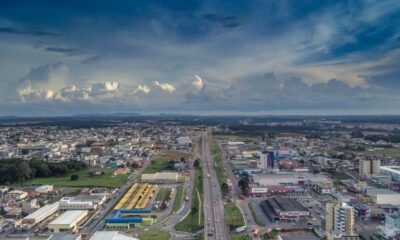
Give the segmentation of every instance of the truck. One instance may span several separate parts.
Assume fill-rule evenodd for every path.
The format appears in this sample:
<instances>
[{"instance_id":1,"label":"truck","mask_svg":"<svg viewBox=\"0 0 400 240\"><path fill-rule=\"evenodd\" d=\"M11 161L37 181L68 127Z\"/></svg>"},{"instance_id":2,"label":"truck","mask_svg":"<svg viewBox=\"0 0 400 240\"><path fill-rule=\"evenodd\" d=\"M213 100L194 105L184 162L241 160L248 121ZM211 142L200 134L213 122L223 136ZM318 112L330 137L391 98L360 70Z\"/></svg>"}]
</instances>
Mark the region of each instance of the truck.
<instances>
[{"instance_id":1,"label":"truck","mask_svg":"<svg viewBox=\"0 0 400 240\"><path fill-rule=\"evenodd\" d=\"M254 227L253 232L254 237L258 237L259 232L259 228L255 228Z\"/></svg>"},{"instance_id":2,"label":"truck","mask_svg":"<svg viewBox=\"0 0 400 240\"><path fill-rule=\"evenodd\" d=\"M207 178L210 178L210 174L207 174Z\"/></svg>"},{"instance_id":3,"label":"truck","mask_svg":"<svg viewBox=\"0 0 400 240\"><path fill-rule=\"evenodd\" d=\"M187 195L185 198L186 203L187 202L189 201L189 197Z\"/></svg>"},{"instance_id":4,"label":"truck","mask_svg":"<svg viewBox=\"0 0 400 240\"><path fill-rule=\"evenodd\" d=\"M240 226L242 227L237 227L235 230L236 233L244 232L246 230L247 226Z\"/></svg>"}]
</instances>

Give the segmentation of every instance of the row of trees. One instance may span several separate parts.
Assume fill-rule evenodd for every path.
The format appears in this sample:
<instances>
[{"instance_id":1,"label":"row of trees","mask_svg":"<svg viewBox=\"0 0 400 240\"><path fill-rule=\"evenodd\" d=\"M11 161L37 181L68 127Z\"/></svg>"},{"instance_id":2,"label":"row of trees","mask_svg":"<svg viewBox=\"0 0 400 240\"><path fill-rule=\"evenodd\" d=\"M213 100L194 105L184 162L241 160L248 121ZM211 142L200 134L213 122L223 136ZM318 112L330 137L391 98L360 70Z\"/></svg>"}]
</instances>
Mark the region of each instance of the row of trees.
<instances>
[{"instance_id":1,"label":"row of trees","mask_svg":"<svg viewBox=\"0 0 400 240\"><path fill-rule=\"evenodd\" d=\"M65 161L57 163L46 162L42 160L34 160L28 161L20 159L6 159L1 161L0 168L0 184L8 184L18 182L22 182L31 179L35 177L45 177L58 176L67 174L85 169L88 166L82 162L74 160Z\"/></svg>"}]
</instances>

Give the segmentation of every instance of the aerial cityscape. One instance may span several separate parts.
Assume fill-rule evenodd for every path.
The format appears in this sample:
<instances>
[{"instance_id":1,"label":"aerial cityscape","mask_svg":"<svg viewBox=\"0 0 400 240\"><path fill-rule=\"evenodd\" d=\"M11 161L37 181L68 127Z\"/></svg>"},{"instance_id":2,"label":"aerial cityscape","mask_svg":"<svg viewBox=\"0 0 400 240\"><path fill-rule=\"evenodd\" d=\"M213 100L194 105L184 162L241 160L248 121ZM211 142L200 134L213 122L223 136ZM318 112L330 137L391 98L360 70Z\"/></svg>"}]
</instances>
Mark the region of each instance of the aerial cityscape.
<instances>
[{"instance_id":1,"label":"aerial cityscape","mask_svg":"<svg viewBox=\"0 0 400 240\"><path fill-rule=\"evenodd\" d=\"M400 0L220 0L72 1L26 0L16 1L0 0L0 240L319 240L400 240Z\"/></svg>"}]
</instances>

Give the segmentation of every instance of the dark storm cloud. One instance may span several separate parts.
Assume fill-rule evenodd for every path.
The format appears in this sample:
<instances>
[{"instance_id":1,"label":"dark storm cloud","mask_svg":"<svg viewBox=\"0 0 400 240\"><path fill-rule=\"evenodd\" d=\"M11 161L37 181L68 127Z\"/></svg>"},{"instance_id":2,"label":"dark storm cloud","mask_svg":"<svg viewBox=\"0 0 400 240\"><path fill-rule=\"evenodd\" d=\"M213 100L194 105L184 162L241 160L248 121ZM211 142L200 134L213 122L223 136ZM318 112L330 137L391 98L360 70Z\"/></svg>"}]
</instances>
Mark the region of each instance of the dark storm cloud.
<instances>
[{"instance_id":1,"label":"dark storm cloud","mask_svg":"<svg viewBox=\"0 0 400 240\"><path fill-rule=\"evenodd\" d=\"M53 47L48 47L44 49L46 50L46 51L59 53L64 54L67 56L79 56L85 54L84 51L81 50L76 48L71 48Z\"/></svg>"},{"instance_id":2,"label":"dark storm cloud","mask_svg":"<svg viewBox=\"0 0 400 240\"><path fill-rule=\"evenodd\" d=\"M22 35L41 36L48 36L55 37L60 36L58 33L47 31L39 29L31 28L25 28L7 27L0 27L0 33L15 34Z\"/></svg>"},{"instance_id":3,"label":"dark storm cloud","mask_svg":"<svg viewBox=\"0 0 400 240\"><path fill-rule=\"evenodd\" d=\"M62 70L68 69L68 78L61 74L65 87L64 91L70 93L69 104L73 110L74 97L93 84L100 82L119 81L124 88L131 90L119 94L116 102L111 98L106 98L117 112L127 107L120 102L124 98L135 107L146 109L187 109L254 111L286 109L330 109L352 107L371 107L378 111L384 105L393 106L398 99L400 59L400 2L395 0L369 1L365 0L321 1L308 0L300 1L249 0L226 1L199 0L191 1L172 0L118 1L99 1L4 1L0 10L0 49L6 61L0 65L0 79L11 82L22 78L31 69L30 83L38 82L42 79L51 79ZM204 88L192 90L191 77L198 74L204 79ZM154 86L155 81L175 87L176 91L168 93ZM54 81L44 81L36 90L39 97L48 92L45 88ZM0 96L15 93L15 89L0 89ZM93 101L90 106L95 109L103 109ZM56 67L56 62L64 62L63 68ZM43 74L43 69L52 74ZM45 95L51 100L55 96ZM61 103L50 103L54 106Z\"/></svg>"}]
</instances>

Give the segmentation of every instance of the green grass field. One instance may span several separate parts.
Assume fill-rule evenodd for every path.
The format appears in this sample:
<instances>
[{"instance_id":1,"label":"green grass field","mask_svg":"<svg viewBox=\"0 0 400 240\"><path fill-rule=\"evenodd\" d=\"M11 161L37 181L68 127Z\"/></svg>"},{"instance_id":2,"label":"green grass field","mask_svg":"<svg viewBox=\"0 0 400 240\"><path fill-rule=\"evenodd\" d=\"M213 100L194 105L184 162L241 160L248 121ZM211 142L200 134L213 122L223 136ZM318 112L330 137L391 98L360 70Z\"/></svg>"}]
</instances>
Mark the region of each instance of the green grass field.
<instances>
[{"instance_id":1,"label":"green grass field","mask_svg":"<svg viewBox=\"0 0 400 240\"><path fill-rule=\"evenodd\" d=\"M333 173L332 174L332 178L336 180L346 180L351 179L351 177L345 173L341 172L335 172Z\"/></svg>"},{"instance_id":2,"label":"green grass field","mask_svg":"<svg viewBox=\"0 0 400 240\"><path fill-rule=\"evenodd\" d=\"M171 188L161 188L158 192L155 199L157 201L165 201L168 197L171 191Z\"/></svg>"},{"instance_id":3,"label":"green grass field","mask_svg":"<svg viewBox=\"0 0 400 240\"><path fill-rule=\"evenodd\" d=\"M249 240L253 239L246 234L246 233L243 233L239 234L233 234L229 236L229 240Z\"/></svg>"},{"instance_id":4,"label":"green grass field","mask_svg":"<svg viewBox=\"0 0 400 240\"><path fill-rule=\"evenodd\" d=\"M182 185L181 185L176 188L176 195L175 200L172 207L172 212L176 212L180 209L184 195L183 197L184 190Z\"/></svg>"},{"instance_id":5,"label":"green grass field","mask_svg":"<svg viewBox=\"0 0 400 240\"><path fill-rule=\"evenodd\" d=\"M378 155L382 155L388 157L400 158L400 149L396 148L384 148L386 149L377 150L372 152L373 154Z\"/></svg>"},{"instance_id":6,"label":"green grass field","mask_svg":"<svg viewBox=\"0 0 400 240\"><path fill-rule=\"evenodd\" d=\"M25 182L24 185L37 185L41 184L45 185L46 184L53 185L57 187L108 187L112 188L119 187L126 183L129 175L128 174L124 175L120 175L113 177L111 175L114 169L106 168L98 169L106 174L102 175L92 177L88 175L90 170L91 169L84 170L66 175L57 177L37 178L30 180ZM79 174L79 180L75 181L71 181L69 177L73 174Z\"/></svg>"},{"instance_id":7,"label":"green grass field","mask_svg":"<svg viewBox=\"0 0 400 240\"><path fill-rule=\"evenodd\" d=\"M202 170L203 169L199 168L195 170L194 187L194 189L192 197L192 208L196 206L197 210L194 214L192 211L189 215L175 226L175 229L179 231L190 232L194 233L204 228L204 219L203 202L200 204L197 192L199 192L201 202L202 201L203 201L203 197L202 174ZM200 225L199 222L199 218L200 220Z\"/></svg>"},{"instance_id":8,"label":"green grass field","mask_svg":"<svg viewBox=\"0 0 400 240\"><path fill-rule=\"evenodd\" d=\"M170 239L171 236L169 232L158 230L149 230L147 231L146 231L141 234L140 235L140 239L143 240L166 240Z\"/></svg>"},{"instance_id":9,"label":"green grass field","mask_svg":"<svg viewBox=\"0 0 400 240\"><path fill-rule=\"evenodd\" d=\"M162 171L166 169L168 165L169 160L177 159L181 159L183 157L188 160L189 154L177 151L171 150L166 150L168 151L163 151L153 159L151 164L149 166L144 172L145 173L154 173Z\"/></svg>"},{"instance_id":10,"label":"green grass field","mask_svg":"<svg viewBox=\"0 0 400 240\"><path fill-rule=\"evenodd\" d=\"M238 227L244 226L245 224L243 217L240 210L236 205L231 203L232 204L226 204L224 207L224 219L225 223L229 226L230 230L233 230Z\"/></svg>"}]
</instances>

